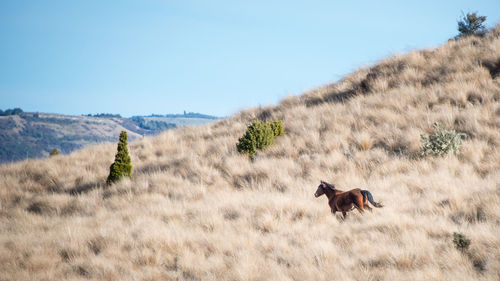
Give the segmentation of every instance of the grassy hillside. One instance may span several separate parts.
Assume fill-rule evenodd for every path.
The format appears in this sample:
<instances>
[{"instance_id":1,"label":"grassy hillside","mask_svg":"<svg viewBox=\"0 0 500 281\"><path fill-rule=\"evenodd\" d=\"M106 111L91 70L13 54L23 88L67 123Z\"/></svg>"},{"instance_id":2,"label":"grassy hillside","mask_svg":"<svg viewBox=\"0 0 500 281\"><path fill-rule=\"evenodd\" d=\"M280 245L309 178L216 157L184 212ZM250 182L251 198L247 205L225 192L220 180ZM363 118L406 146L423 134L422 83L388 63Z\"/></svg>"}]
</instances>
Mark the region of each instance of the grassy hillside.
<instances>
[{"instance_id":1,"label":"grassy hillside","mask_svg":"<svg viewBox=\"0 0 500 281\"><path fill-rule=\"evenodd\" d=\"M0 163L11 162L32 158L46 158L55 147L65 154L90 145L105 142L115 141L122 130L127 130L132 141L141 138L145 135L155 135L167 129L184 126L204 124L215 121L216 117L198 114L201 118L181 115L168 118L141 116L130 118L122 118L118 115L106 114L82 116L76 116L46 113L24 113L20 109L21 113L4 116L0 116Z\"/></svg>"},{"instance_id":2,"label":"grassy hillside","mask_svg":"<svg viewBox=\"0 0 500 281\"><path fill-rule=\"evenodd\" d=\"M102 118L82 116L72 116L56 114L42 113L23 113L18 115L4 116L0 116L0 163L17 161L29 158L39 158L48 157L49 151L56 148L65 154L89 145L101 142L107 142L115 140L122 130L128 130L132 140L138 139L144 132L132 122L129 124L123 124L126 119L118 118Z\"/></svg>"},{"instance_id":3,"label":"grassy hillside","mask_svg":"<svg viewBox=\"0 0 500 281\"><path fill-rule=\"evenodd\" d=\"M498 280L500 276L500 93L500 25L484 38L468 38L449 42L434 50L422 50L388 58L371 67L358 70L341 81L282 101L278 106L244 111L232 117L202 127L177 129L131 143L129 149L134 167L133 180L124 180L109 187L103 186L116 150L116 144L99 145L64 156L0 166L0 276L5 280L167 280L171 279L194 280ZM370 190L376 201L382 200L385 207L361 215L355 210L345 222L330 213L326 198L312 196L321 180L332 182L340 189L362 188ZM284 120L286 133L270 149L258 153L253 161L237 152L235 144L253 118L270 119L275 117ZM420 134L429 134L435 121L442 125L467 134L459 156L419 158ZM463 253L454 248L452 232L461 232L471 239L470 249Z\"/></svg>"},{"instance_id":4,"label":"grassy hillside","mask_svg":"<svg viewBox=\"0 0 500 281\"><path fill-rule=\"evenodd\" d=\"M201 125L205 124L210 123L217 119L217 118L208 118L186 117L179 116L173 117L164 117L152 116L148 116L143 118L148 121L156 121L174 124L179 127L183 126L192 125Z\"/></svg>"}]
</instances>

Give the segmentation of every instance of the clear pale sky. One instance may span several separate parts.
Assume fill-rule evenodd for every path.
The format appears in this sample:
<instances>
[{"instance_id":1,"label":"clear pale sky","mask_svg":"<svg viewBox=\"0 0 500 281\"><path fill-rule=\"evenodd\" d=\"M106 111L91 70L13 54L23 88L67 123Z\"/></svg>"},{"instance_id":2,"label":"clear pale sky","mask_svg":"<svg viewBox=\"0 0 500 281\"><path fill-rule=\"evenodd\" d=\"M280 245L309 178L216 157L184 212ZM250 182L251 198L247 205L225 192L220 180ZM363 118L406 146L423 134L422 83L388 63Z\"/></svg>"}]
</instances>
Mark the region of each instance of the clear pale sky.
<instances>
[{"instance_id":1,"label":"clear pale sky","mask_svg":"<svg viewBox=\"0 0 500 281\"><path fill-rule=\"evenodd\" d=\"M457 34L457 22L462 12L476 12L487 17L486 25L490 27L500 22L500 1L437 1L313 1L247 1L73 0L0 0L0 109L20 107L25 111L51 112L77 115L91 113L118 113L124 116L175 113L181 113L185 110L226 117L246 107L275 104L288 95L298 95L304 91L339 79L361 66L369 65L394 53L438 46Z\"/></svg>"}]
</instances>

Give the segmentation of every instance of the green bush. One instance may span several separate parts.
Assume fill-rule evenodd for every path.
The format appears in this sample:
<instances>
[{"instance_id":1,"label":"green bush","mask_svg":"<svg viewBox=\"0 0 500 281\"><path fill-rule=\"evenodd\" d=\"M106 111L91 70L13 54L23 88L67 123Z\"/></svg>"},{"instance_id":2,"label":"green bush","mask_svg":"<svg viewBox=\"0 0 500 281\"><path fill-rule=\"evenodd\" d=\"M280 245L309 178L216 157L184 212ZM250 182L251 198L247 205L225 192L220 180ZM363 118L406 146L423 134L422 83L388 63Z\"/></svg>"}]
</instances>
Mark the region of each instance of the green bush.
<instances>
[{"instance_id":1,"label":"green bush","mask_svg":"<svg viewBox=\"0 0 500 281\"><path fill-rule=\"evenodd\" d=\"M273 120L275 121L270 122L270 125L273 131L274 136L276 137L284 135L285 131L284 130L283 122L281 120L275 119Z\"/></svg>"},{"instance_id":2,"label":"green bush","mask_svg":"<svg viewBox=\"0 0 500 281\"><path fill-rule=\"evenodd\" d=\"M127 143L127 135L126 131L122 131L120 135L117 151L114 163L110 167L110 172L106 182L109 185L117 181L123 177L127 177L131 178L132 169L131 160L128 152Z\"/></svg>"},{"instance_id":3,"label":"green bush","mask_svg":"<svg viewBox=\"0 0 500 281\"><path fill-rule=\"evenodd\" d=\"M55 148L49 153L49 157L51 157L59 155L59 150L58 152L57 148Z\"/></svg>"},{"instance_id":4,"label":"green bush","mask_svg":"<svg viewBox=\"0 0 500 281\"><path fill-rule=\"evenodd\" d=\"M266 148L274 143L276 137L284 134L284 130L282 121L276 119L272 122L264 122L259 120L255 120L247 127L247 131L243 137L239 139L239 143L237 145L237 150L241 153L247 153L250 157L254 156L258 149L262 150Z\"/></svg>"},{"instance_id":5,"label":"green bush","mask_svg":"<svg viewBox=\"0 0 500 281\"><path fill-rule=\"evenodd\" d=\"M471 35L477 35L482 36L487 33L485 26L483 26L484 21L486 20L486 16L480 16L476 14L476 12L472 13L467 13L466 15L462 14L462 18L458 23L458 30L460 33L458 36L459 38Z\"/></svg>"},{"instance_id":6,"label":"green bush","mask_svg":"<svg viewBox=\"0 0 500 281\"><path fill-rule=\"evenodd\" d=\"M436 156L440 156L444 154L459 154L459 147L462 142L462 138L465 138L467 135L463 133L458 133L453 130L440 129L438 122L434 122L434 133L428 136L421 135L421 140L423 144L421 151L421 156L425 156L431 154Z\"/></svg>"},{"instance_id":7,"label":"green bush","mask_svg":"<svg viewBox=\"0 0 500 281\"><path fill-rule=\"evenodd\" d=\"M453 243L454 243L456 248L462 252L465 252L469 248L471 241L470 239L469 239L464 235L460 233L454 232L453 235Z\"/></svg>"}]
</instances>

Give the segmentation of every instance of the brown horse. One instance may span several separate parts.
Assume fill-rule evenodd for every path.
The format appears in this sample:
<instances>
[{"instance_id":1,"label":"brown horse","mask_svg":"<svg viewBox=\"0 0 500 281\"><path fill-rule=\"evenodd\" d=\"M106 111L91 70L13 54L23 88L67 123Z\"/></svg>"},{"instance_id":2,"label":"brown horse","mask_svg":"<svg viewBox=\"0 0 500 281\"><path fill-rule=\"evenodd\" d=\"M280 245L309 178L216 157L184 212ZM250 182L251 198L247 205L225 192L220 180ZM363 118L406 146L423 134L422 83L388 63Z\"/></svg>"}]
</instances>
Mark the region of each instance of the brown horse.
<instances>
[{"instance_id":1,"label":"brown horse","mask_svg":"<svg viewBox=\"0 0 500 281\"><path fill-rule=\"evenodd\" d=\"M334 185L322 181L314 195L318 197L324 194L328 197L328 203L331 209L331 211L334 215L337 211L341 211L344 219L347 217L347 213L357 207L360 213L363 213L365 208L371 211L372 209L368 204L369 201L374 207L380 208L384 206L383 205L374 201L372 194L367 190L362 190L358 188L350 190L346 192L336 189Z\"/></svg>"}]
</instances>

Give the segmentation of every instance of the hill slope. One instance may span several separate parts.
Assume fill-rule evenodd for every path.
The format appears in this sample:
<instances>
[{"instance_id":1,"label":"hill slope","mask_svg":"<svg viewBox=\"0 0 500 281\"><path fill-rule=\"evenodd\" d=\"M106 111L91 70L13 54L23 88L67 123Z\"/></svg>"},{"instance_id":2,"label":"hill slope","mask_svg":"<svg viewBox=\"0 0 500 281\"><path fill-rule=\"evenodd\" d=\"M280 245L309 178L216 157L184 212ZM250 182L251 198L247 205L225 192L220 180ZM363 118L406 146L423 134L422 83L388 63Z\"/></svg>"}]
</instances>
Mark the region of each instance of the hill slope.
<instances>
[{"instance_id":1,"label":"hill slope","mask_svg":"<svg viewBox=\"0 0 500 281\"><path fill-rule=\"evenodd\" d=\"M76 116L46 113L31 113L27 112L8 116L0 116L0 163L12 162L30 158L38 158L47 157L51 151L55 148L65 154L90 145L105 142L115 141L122 130L127 130L131 141L141 138L145 135L155 135L165 130L183 126L205 124L213 121L218 118L206 115L192 113L181 115L174 115L167 117L136 116L132 118L123 118L118 115L102 114L98 116Z\"/></svg>"},{"instance_id":2,"label":"hill slope","mask_svg":"<svg viewBox=\"0 0 500 281\"><path fill-rule=\"evenodd\" d=\"M469 38L449 42L434 50L416 51L384 60L370 68L361 69L338 82L283 101L277 106L243 111L235 116L203 127L177 129L131 143L129 147L134 167L133 180L124 180L110 187L103 186L116 148L113 144L98 145L64 156L0 166L0 275L6 280L47 279L138 280L494 280L500 279L500 150L500 82L498 76L500 53L500 26L483 38ZM363 215L354 210L345 223L331 214L325 198L313 198L320 179L335 183L339 189L366 188L386 206ZM286 132L270 149L258 153L253 162L237 152L235 144L253 118L270 119L275 117L284 120ZM468 134L460 156L418 158L421 133L430 133L435 121ZM452 232L461 232L472 240L470 249L464 253L454 249Z\"/></svg>"}]
</instances>

